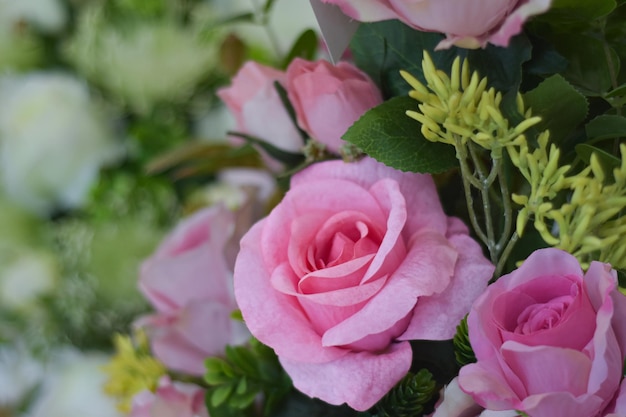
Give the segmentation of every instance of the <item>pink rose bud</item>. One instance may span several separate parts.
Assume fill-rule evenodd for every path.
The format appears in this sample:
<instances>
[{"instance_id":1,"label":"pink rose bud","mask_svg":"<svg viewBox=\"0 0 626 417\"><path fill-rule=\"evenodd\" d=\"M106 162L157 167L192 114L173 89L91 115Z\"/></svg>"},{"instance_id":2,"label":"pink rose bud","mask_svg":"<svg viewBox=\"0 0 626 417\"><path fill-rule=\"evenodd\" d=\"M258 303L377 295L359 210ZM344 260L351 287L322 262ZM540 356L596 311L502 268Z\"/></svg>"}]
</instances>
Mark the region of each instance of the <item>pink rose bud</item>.
<instances>
[{"instance_id":1,"label":"pink rose bud","mask_svg":"<svg viewBox=\"0 0 626 417\"><path fill-rule=\"evenodd\" d=\"M172 382L169 377L165 376L159 381L159 385L154 393L148 390L143 391L134 396L130 417L209 417L204 400L204 390L197 386L191 384L178 382Z\"/></svg>"},{"instance_id":2,"label":"pink rose bud","mask_svg":"<svg viewBox=\"0 0 626 417\"><path fill-rule=\"evenodd\" d=\"M400 172L368 157L350 164L337 160L317 163L293 176L290 189L282 200L266 218L255 224L242 240L234 271L236 299L251 333L274 350L298 390L332 404L346 403L357 410L367 410L385 395L409 370L413 359L409 339L443 340L452 338L458 323L468 311L474 299L484 291L494 268L484 257L480 245L471 238L465 225L459 219L447 217L442 209L433 180L429 175Z\"/></svg>"},{"instance_id":3,"label":"pink rose bud","mask_svg":"<svg viewBox=\"0 0 626 417\"><path fill-rule=\"evenodd\" d=\"M510 38L522 31L522 26L529 17L546 12L550 7L552 0L418 0L323 0L321 1L339 6L345 14L359 21L376 21L397 19L414 28L423 31L444 33L448 37L438 45L436 49L445 49L454 45L467 48L485 47L489 43L499 46L508 46Z\"/></svg>"},{"instance_id":4,"label":"pink rose bud","mask_svg":"<svg viewBox=\"0 0 626 417\"><path fill-rule=\"evenodd\" d=\"M518 410L534 417L568 416L573 417L608 416L614 409L624 411L625 399L620 387L623 377L623 366L626 355L626 297L618 291L616 272L607 264L592 262L587 272L583 272L576 258L564 251L550 248L535 251L518 269L496 281L475 302L468 317L469 337L478 362L462 367L459 376L459 386L479 404L489 410Z\"/></svg>"},{"instance_id":5,"label":"pink rose bud","mask_svg":"<svg viewBox=\"0 0 626 417\"><path fill-rule=\"evenodd\" d=\"M232 319L229 315L237 309L232 291L232 275L225 258L224 249L234 229L234 215L220 205L201 210L181 222L161 244L155 253L141 265L139 288L156 310L156 313L139 319L135 324L147 330L154 355L170 369L195 375L204 375L204 359L209 356L223 355L226 344L239 344L247 341L248 335L243 324Z\"/></svg>"},{"instance_id":6,"label":"pink rose bud","mask_svg":"<svg viewBox=\"0 0 626 417\"><path fill-rule=\"evenodd\" d=\"M237 125L235 130L261 139L283 150L293 152L300 152L304 145L303 139L297 130L277 92L274 84L277 80L283 87L286 83L286 76L284 72L254 62L249 60L239 71L232 80L231 86L220 89L217 93L235 117Z\"/></svg>"},{"instance_id":7,"label":"pink rose bud","mask_svg":"<svg viewBox=\"0 0 626 417\"><path fill-rule=\"evenodd\" d=\"M330 151L337 153L344 143L341 138L348 128L368 110L382 102L382 96L378 88L366 74L351 64L342 62L335 66L326 61L311 62L301 59L294 59L287 69L287 88L291 102L295 109L299 125L314 139L326 145Z\"/></svg>"}]
</instances>

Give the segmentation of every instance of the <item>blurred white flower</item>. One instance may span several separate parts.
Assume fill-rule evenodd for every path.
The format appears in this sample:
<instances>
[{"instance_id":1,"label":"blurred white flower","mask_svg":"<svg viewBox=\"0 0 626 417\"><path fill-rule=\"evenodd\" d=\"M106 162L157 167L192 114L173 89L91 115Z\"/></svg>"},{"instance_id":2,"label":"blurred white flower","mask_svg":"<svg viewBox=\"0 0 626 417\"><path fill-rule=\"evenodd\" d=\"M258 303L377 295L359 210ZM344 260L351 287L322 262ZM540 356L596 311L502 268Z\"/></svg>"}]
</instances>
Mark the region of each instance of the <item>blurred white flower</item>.
<instances>
[{"instance_id":1,"label":"blurred white flower","mask_svg":"<svg viewBox=\"0 0 626 417\"><path fill-rule=\"evenodd\" d=\"M0 408L10 409L16 407L40 381L43 376L43 367L42 363L34 358L21 346L17 342L11 346L2 346L0 349Z\"/></svg>"},{"instance_id":2,"label":"blurred white flower","mask_svg":"<svg viewBox=\"0 0 626 417\"><path fill-rule=\"evenodd\" d=\"M64 28L67 21L67 11L64 4L61 0L0 0L0 25L15 26L24 23L32 25L43 32L50 33L56 32Z\"/></svg>"},{"instance_id":3,"label":"blurred white flower","mask_svg":"<svg viewBox=\"0 0 626 417\"><path fill-rule=\"evenodd\" d=\"M120 155L120 147L111 137L96 107L92 101L87 86L70 75L43 72L17 76L6 76L0 80L0 176L6 192L9 197L23 206L38 214L46 214L56 207L65 208L78 207L83 203L92 184L97 178L100 168Z\"/></svg>"},{"instance_id":4,"label":"blurred white flower","mask_svg":"<svg viewBox=\"0 0 626 417\"><path fill-rule=\"evenodd\" d=\"M188 99L197 85L216 65L216 43L204 39L194 25L183 26L171 20L148 20L135 22L133 26L120 29L105 22L102 10L94 7L87 8L80 18L77 32L68 45L66 51L70 60L91 80L103 86L135 111L144 114L150 111L154 105L165 102L170 103L178 103Z\"/></svg>"},{"instance_id":5,"label":"blurred white flower","mask_svg":"<svg viewBox=\"0 0 626 417\"><path fill-rule=\"evenodd\" d=\"M40 395L35 402L29 413L29 417L121 417L115 406L114 400L106 395L103 390L103 385L107 377L101 369L110 359L107 355L98 353L82 353L68 348L51 357L46 368L46 374Z\"/></svg>"},{"instance_id":6,"label":"blurred white flower","mask_svg":"<svg viewBox=\"0 0 626 417\"><path fill-rule=\"evenodd\" d=\"M51 293L57 285L59 274L57 261L51 253L44 251L24 248L23 250L4 250L0 248L0 301L1 308L17 311L23 311L31 307L35 307L41 296ZM9 259L5 259L6 254L10 254Z\"/></svg>"}]
</instances>

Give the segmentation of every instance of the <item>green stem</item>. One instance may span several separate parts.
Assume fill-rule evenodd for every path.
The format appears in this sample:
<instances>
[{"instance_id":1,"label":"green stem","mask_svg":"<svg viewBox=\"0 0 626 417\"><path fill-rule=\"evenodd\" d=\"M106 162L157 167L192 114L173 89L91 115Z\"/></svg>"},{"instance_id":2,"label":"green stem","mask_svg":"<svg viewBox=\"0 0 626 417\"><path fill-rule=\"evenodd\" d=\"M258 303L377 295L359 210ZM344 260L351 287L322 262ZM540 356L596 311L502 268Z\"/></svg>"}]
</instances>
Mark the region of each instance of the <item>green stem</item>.
<instances>
[{"instance_id":1,"label":"green stem","mask_svg":"<svg viewBox=\"0 0 626 417\"><path fill-rule=\"evenodd\" d=\"M519 239L519 235L515 231L507 243L501 256L496 265L496 268L494 274L494 280L500 277L501 274L507 260L510 255L513 248Z\"/></svg>"},{"instance_id":2,"label":"green stem","mask_svg":"<svg viewBox=\"0 0 626 417\"><path fill-rule=\"evenodd\" d=\"M495 161L488 176L486 172L479 155L477 153L472 143L469 146L470 155L473 165L475 166L479 176L480 182L479 193L480 191L483 208L484 218L487 240L486 244L492 261L495 265L498 259L498 250L495 237L495 233L493 221L491 204L489 196L489 190L491 185L495 179L497 174L497 164Z\"/></svg>"},{"instance_id":3,"label":"green stem","mask_svg":"<svg viewBox=\"0 0 626 417\"><path fill-rule=\"evenodd\" d=\"M268 36L270 43L276 54L279 59L283 59L283 54L282 50L278 41L278 37L269 23L269 19L267 14L263 10L263 5L259 4L257 0L250 0L253 6L253 10L256 17L260 21L266 32Z\"/></svg>"},{"instance_id":4,"label":"green stem","mask_svg":"<svg viewBox=\"0 0 626 417\"><path fill-rule=\"evenodd\" d=\"M488 240L485 233L480 226L474 208L473 198L471 194L471 189L473 182L477 182L470 170L467 164L467 151L460 138L456 138L455 146L457 159L459 160L461 171L461 175L463 183L464 193L468 210L470 221L476 234L485 245L488 245Z\"/></svg>"}]
</instances>

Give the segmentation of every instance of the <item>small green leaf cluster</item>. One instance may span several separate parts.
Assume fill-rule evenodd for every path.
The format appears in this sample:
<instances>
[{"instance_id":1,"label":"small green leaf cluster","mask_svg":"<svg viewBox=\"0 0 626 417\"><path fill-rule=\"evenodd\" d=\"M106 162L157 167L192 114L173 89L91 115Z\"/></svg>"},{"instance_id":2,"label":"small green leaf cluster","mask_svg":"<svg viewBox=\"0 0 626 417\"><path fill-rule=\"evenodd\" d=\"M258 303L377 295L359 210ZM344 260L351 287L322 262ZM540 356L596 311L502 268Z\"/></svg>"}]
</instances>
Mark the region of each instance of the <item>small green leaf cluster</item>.
<instances>
[{"instance_id":1,"label":"small green leaf cluster","mask_svg":"<svg viewBox=\"0 0 626 417\"><path fill-rule=\"evenodd\" d=\"M470 342L469 337L467 319L467 314L459 324L456 329L456 333L453 339L453 341L456 360L460 367L470 363L473 363L477 361Z\"/></svg>"},{"instance_id":2,"label":"small green leaf cluster","mask_svg":"<svg viewBox=\"0 0 626 417\"><path fill-rule=\"evenodd\" d=\"M436 383L431 373L427 369L422 369L415 374L410 372L389 392L376 404L376 417L409 417L420 416L425 410L425 406L433 397L436 391Z\"/></svg>"},{"instance_id":3,"label":"small green leaf cluster","mask_svg":"<svg viewBox=\"0 0 626 417\"><path fill-rule=\"evenodd\" d=\"M255 400L262 399L264 406L264 415L268 415L290 391L292 387L290 379L284 371L272 349L262 344L253 338L247 346L226 346L225 358L212 357L205 360L206 372L203 379L211 387L207 390L206 399L207 407L212 417L232 417L248 415L255 404Z\"/></svg>"}]
</instances>

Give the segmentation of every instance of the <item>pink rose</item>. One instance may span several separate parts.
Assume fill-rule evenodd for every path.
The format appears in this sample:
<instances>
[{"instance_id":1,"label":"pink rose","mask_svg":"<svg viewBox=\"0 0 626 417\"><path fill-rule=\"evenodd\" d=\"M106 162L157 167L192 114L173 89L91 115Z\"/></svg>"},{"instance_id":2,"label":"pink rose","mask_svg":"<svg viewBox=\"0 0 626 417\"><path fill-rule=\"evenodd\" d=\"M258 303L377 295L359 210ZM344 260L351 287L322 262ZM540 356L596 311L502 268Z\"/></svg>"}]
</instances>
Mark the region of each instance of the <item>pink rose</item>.
<instances>
[{"instance_id":1,"label":"pink rose","mask_svg":"<svg viewBox=\"0 0 626 417\"><path fill-rule=\"evenodd\" d=\"M460 370L459 386L482 406L491 410L520 410L533 417L589 417L606 416L607 408L620 389L624 359L626 355L626 298L617 289L616 273L609 265L593 262L584 276L578 261L572 255L557 249L536 250L520 268L498 280L474 303L468 319L470 341L477 358L477 363L467 365Z\"/></svg>"},{"instance_id":2,"label":"pink rose","mask_svg":"<svg viewBox=\"0 0 626 417\"><path fill-rule=\"evenodd\" d=\"M346 15L360 21L376 21L397 19L414 28L423 31L444 33L448 37L439 43L436 49L446 49L454 45L467 48L485 47L487 43L507 47L511 37L521 32L523 24L529 17L546 12L550 7L552 0L420 0L322 0L323 2L338 5Z\"/></svg>"},{"instance_id":3,"label":"pink rose","mask_svg":"<svg viewBox=\"0 0 626 417\"><path fill-rule=\"evenodd\" d=\"M483 292L493 271L493 266L484 258L480 246L468 236L468 230L458 219L447 217L442 210L432 178L427 175L401 172L367 158L354 164L335 160L315 164L293 176L290 190L269 216L259 222L243 237L234 272L236 298L248 328L259 340L273 348L297 389L332 404L346 403L358 410L366 410L373 405L406 374L411 365L412 353L408 339L451 339L459 321L469 309L473 300Z\"/></svg>"},{"instance_id":4,"label":"pink rose","mask_svg":"<svg viewBox=\"0 0 626 417\"><path fill-rule=\"evenodd\" d=\"M442 391L438 403L436 404L434 413L429 417L518 417L519 413L513 410L495 411L489 410L485 410L473 401L472 397L462 391L458 384L458 378L454 378Z\"/></svg>"},{"instance_id":5,"label":"pink rose","mask_svg":"<svg viewBox=\"0 0 626 417\"><path fill-rule=\"evenodd\" d=\"M232 320L229 315L237 308L232 291L232 275L224 256L225 246L233 231L233 214L220 205L201 210L181 222L161 244L155 253L141 265L139 284L140 289L156 310L156 314L141 318L136 324L147 329L154 355L170 369L197 375L204 375L204 359L209 356L223 355L226 344L238 344L246 341L248 334L242 323Z\"/></svg>"},{"instance_id":6,"label":"pink rose","mask_svg":"<svg viewBox=\"0 0 626 417\"><path fill-rule=\"evenodd\" d=\"M134 396L130 417L209 417L204 400L204 391L199 387L191 384L176 382L172 382L166 375L159 380L159 385L154 393L148 390L143 391Z\"/></svg>"},{"instance_id":7,"label":"pink rose","mask_svg":"<svg viewBox=\"0 0 626 417\"><path fill-rule=\"evenodd\" d=\"M284 86L286 82L286 76L284 72L250 61L242 66L242 67L232 80L231 86L219 89L217 93L235 117L237 125L235 130L241 133L245 133L263 140L282 150L293 152L300 152L304 144L303 140L286 110L276 90L274 83L276 80Z\"/></svg>"},{"instance_id":8,"label":"pink rose","mask_svg":"<svg viewBox=\"0 0 626 417\"><path fill-rule=\"evenodd\" d=\"M383 102L382 97L378 88L367 75L351 64L342 62L335 66L326 61L311 62L301 59L294 59L287 69L287 88L290 100L295 110L300 127L304 130L314 139L327 145L328 149L336 153L344 143L341 137L354 122L368 110Z\"/></svg>"}]
</instances>

